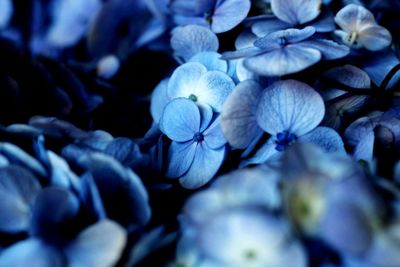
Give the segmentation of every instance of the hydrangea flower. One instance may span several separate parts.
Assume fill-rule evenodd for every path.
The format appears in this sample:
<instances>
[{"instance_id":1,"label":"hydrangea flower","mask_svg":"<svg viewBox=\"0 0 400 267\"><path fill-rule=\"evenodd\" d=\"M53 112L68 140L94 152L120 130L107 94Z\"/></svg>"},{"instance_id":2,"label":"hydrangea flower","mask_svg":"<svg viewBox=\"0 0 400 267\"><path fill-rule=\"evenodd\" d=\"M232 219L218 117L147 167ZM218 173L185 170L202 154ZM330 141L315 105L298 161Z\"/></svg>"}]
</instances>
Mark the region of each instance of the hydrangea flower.
<instances>
[{"instance_id":1,"label":"hydrangea flower","mask_svg":"<svg viewBox=\"0 0 400 267\"><path fill-rule=\"evenodd\" d=\"M251 6L250 0L193 0L195 1L187 0L176 0L171 2L170 8L174 15L175 22L180 25L193 24L197 24L210 27L213 32L218 33L225 32L235 27L246 18Z\"/></svg>"},{"instance_id":2,"label":"hydrangea flower","mask_svg":"<svg viewBox=\"0 0 400 267\"><path fill-rule=\"evenodd\" d=\"M318 62L322 59L335 59L343 57L347 55L349 51L346 47L329 40L311 38L315 33L315 27L309 26L302 29L290 29L273 32L255 40L253 46L237 50L237 51L223 53L223 59L230 59L245 58L243 63L245 67L259 75L270 76L280 76L298 72L307 68Z\"/></svg>"},{"instance_id":3,"label":"hydrangea flower","mask_svg":"<svg viewBox=\"0 0 400 267\"><path fill-rule=\"evenodd\" d=\"M107 220L102 220L91 225L76 233L75 237L71 236L72 230L76 222L79 209L79 203L75 196L67 190L53 187L49 187L42 190L35 199L33 210L32 221L29 232L30 237L15 243L4 250L0 254L0 266L25 266L29 265L40 266L63 266L67 263L70 266L109 266L115 264L118 260L127 241L127 234L125 230L115 222Z\"/></svg>"},{"instance_id":4,"label":"hydrangea flower","mask_svg":"<svg viewBox=\"0 0 400 267\"><path fill-rule=\"evenodd\" d=\"M335 17L335 22L343 29L335 31L335 34L342 38L343 42L353 48L365 48L372 51L382 50L390 45L392 39L391 34L387 30L376 23L374 16L371 12L362 6L353 4L349 4L340 10Z\"/></svg>"},{"instance_id":5,"label":"hydrangea flower","mask_svg":"<svg viewBox=\"0 0 400 267\"><path fill-rule=\"evenodd\" d=\"M224 160L226 149L225 145L226 141L220 129L218 117L213 121L213 114L211 108L207 106L198 107L193 101L185 98L177 98L169 103L165 108L161 119L160 126L161 130L172 140L168 155L168 164L166 175L172 178L179 178L180 183L187 188L197 188L208 182L216 173Z\"/></svg>"},{"instance_id":6,"label":"hydrangea flower","mask_svg":"<svg viewBox=\"0 0 400 267\"><path fill-rule=\"evenodd\" d=\"M380 197L364 174L360 166L348 155L334 153L328 154L312 144L296 144L285 153L281 167L281 174L283 178L283 192L285 209L295 225L306 235L321 238L345 255L361 257L370 247L373 243L374 225L379 224L385 211Z\"/></svg>"},{"instance_id":7,"label":"hydrangea flower","mask_svg":"<svg viewBox=\"0 0 400 267\"><path fill-rule=\"evenodd\" d=\"M233 97L227 100L226 108L222 113L222 128L226 134L229 142L242 148L249 146L253 138L259 138L261 129L271 135L267 142L263 145L251 159L244 162L248 163L262 163L271 157L284 150L293 143L298 141L315 143L329 151L344 151L343 143L339 135L332 129L325 127L317 127L323 118L325 111L324 103L322 97L313 89L306 84L293 80L277 81L262 91L255 89L248 89L248 93L242 91L242 97L233 94ZM237 131L243 125L250 126L248 131ZM237 105L243 105L234 108L234 102L230 102L230 99L238 100ZM251 83L247 83L246 86L251 86Z\"/></svg>"}]
</instances>

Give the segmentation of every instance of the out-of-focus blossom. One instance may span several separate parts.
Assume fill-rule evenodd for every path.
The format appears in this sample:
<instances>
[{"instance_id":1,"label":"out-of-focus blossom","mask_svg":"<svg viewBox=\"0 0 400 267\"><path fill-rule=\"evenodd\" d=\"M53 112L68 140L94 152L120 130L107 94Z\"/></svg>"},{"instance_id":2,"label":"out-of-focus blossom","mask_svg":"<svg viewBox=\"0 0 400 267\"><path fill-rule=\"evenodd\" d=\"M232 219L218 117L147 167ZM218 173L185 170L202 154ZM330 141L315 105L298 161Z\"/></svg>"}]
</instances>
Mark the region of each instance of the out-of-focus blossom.
<instances>
[{"instance_id":1,"label":"out-of-focus blossom","mask_svg":"<svg viewBox=\"0 0 400 267\"><path fill-rule=\"evenodd\" d=\"M6 27L9 21L13 14L13 5L11 0L0 0L0 30Z\"/></svg>"},{"instance_id":2,"label":"out-of-focus blossom","mask_svg":"<svg viewBox=\"0 0 400 267\"><path fill-rule=\"evenodd\" d=\"M338 12L335 17L335 22L343 29L335 31L335 34L341 37L342 41L349 46L353 48L365 48L372 51L382 50L390 45L392 38L390 33L384 28L378 25L377 24L373 15L371 12L362 6L353 4L349 4Z\"/></svg>"}]
</instances>

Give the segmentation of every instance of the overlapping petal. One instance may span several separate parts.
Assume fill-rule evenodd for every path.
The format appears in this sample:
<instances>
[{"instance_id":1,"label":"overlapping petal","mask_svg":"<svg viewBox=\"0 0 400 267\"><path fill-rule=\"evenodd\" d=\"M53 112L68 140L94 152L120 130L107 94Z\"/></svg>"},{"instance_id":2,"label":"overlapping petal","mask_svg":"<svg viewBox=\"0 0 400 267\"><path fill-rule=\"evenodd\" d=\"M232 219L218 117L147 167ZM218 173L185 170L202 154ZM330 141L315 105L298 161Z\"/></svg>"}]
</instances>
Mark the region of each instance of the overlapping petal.
<instances>
[{"instance_id":1,"label":"overlapping petal","mask_svg":"<svg viewBox=\"0 0 400 267\"><path fill-rule=\"evenodd\" d=\"M325 110L324 103L321 96L311 87L301 82L293 80L277 81L266 89L260 99L257 111L257 120L260 127L265 131L273 135L286 131L294 134L300 136L314 129L323 119Z\"/></svg>"},{"instance_id":2,"label":"overlapping petal","mask_svg":"<svg viewBox=\"0 0 400 267\"><path fill-rule=\"evenodd\" d=\"M271 7L274 14L281 20L291 24L292 25L296 25L305 23L310 21L316 18L320 14L321 10L321 0L271 0Z\"/></svg>"}]
</instances>

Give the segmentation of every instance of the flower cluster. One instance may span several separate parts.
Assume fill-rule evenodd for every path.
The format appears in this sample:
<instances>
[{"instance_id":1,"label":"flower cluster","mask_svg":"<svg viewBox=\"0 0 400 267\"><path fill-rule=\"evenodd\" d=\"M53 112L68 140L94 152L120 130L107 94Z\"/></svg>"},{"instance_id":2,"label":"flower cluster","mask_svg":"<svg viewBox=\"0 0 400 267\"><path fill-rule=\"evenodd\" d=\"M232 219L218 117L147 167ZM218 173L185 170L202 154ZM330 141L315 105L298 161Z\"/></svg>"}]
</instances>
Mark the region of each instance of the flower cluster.
<instances>
[{"instance_id":1,"label":"flower cluster","mask_svg":"<svg viewBox=\"0 0 400 267\"><path fill-rule=\"evenodd\" d=\"M22 1L0 0L0 266L75 267L148 267L400 267L400 42L399 3L388 0L44 0Z\"/></svg>"}]
</instances>

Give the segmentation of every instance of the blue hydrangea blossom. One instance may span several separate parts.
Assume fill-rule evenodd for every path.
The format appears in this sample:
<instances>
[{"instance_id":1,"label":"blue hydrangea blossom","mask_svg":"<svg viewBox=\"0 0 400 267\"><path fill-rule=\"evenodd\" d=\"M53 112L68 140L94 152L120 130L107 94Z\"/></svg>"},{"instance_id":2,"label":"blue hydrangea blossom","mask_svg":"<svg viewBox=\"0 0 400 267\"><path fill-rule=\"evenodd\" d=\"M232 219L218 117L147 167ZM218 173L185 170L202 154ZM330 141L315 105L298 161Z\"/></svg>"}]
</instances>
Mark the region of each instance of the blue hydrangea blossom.
<instances>
[{"instance_id":1,"label":"blue hydrangea blossom","mask_svg":"<svg viewBox=\"0 0 400 267\"><path fill-rule=\"evenodd\" d=\"M353 4L349 4L340 10L335 17L335 22L339 25L342 30L335 31L336 35L340 36L343 42L353 48L365 48L372 51L382 50L390 45L392 38L390 32L383 27L379 26L376 22L373 14L363 6Z\"/></svg>"},{"instance_id":2,"label":"blue hydrangea blossom","mask_svg":"<svg viewBox=\"0 0 400 267\"><path fill-rule=\"evenodd\" d=\"M205 184L215 175L222 163L225 157L226 147L225 145L226 141L220 129L219 117L213 120L213 112L209 106L203 106L200 108L191 100L184 98L177 98L169 103L165 108L161 119L160 126L161 130L172 140L168 155L167 171L166 176L173 178L179 178L180 183L187 188L197 188Z\"/></svg>"},{"instance_id":3,"label":"blue hydrangea blossom","mask_svg":"<svg viewBox=\"0 0 400 267\"><path fill-rule=\"evenodd\" d=\"M315 33L315 27L309 26L302 29L290 29L274 32L255 40L253 46L237 50L237 51L223 53L223 59L230 59L245 58L243 63L245 67L259 75L268 76L280 76L298 72L307 68L318 62L323 58L328 60L340 58L346 56L350 51L344 46L328 40L311 38Z\"/></svg>"}]
</instances>

